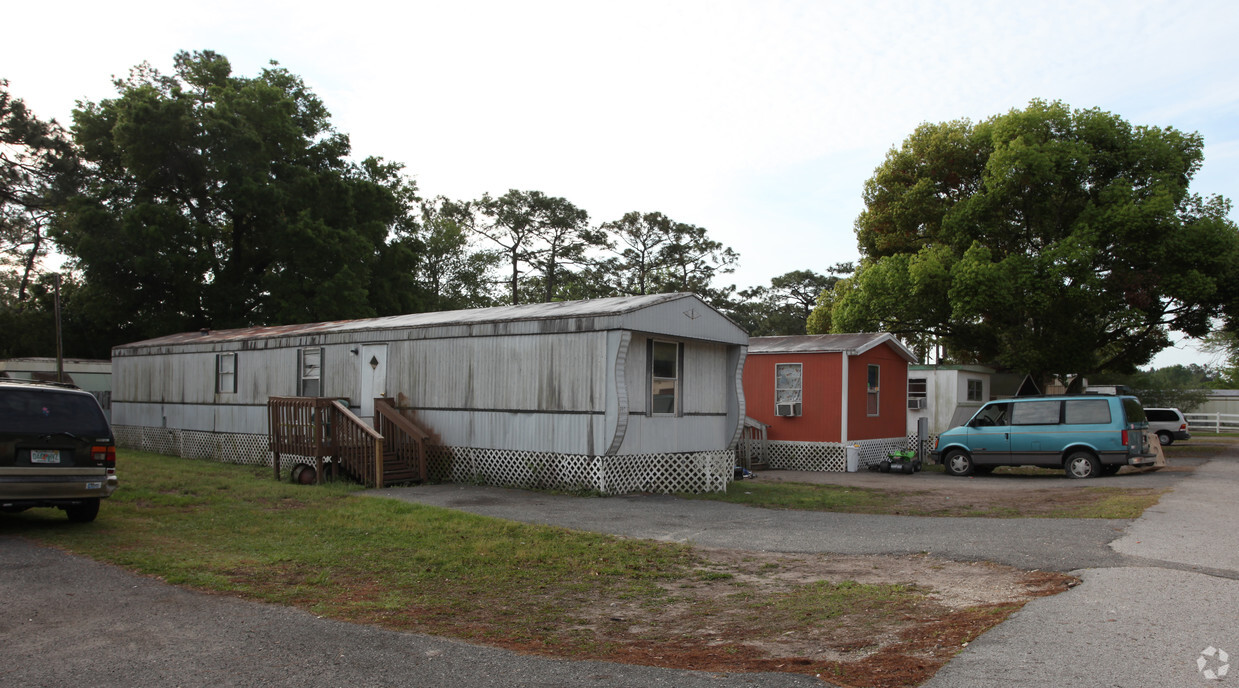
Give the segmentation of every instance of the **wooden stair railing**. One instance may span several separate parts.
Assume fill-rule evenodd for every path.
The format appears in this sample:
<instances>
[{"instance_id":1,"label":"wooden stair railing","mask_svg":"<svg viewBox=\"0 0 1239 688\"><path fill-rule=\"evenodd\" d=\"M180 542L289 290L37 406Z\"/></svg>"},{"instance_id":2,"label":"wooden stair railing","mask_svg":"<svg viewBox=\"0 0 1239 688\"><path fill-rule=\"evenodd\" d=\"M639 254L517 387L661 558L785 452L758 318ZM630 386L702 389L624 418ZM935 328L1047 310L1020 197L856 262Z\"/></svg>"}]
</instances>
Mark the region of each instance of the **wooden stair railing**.
<instances>
[{"instance_id":1,"label":"wooden stair railing","mask_svg":"<svg viewBox=\"0 0 1239 688\"><path fill-rule=\"evenodd\" d=\"M387 465L393 472L390 478L392 482L415 480L426 482L428 478L426 443L433 440L430 433L400 411L390 398L375 398L374 405L375 414L374 419L376 429L387 441L386 449Z\"/></svg>"},{"instance_id":2,"label":"wooden stair railing","mask_svg":"<svg viewBox=\"0 0 1239 688\"><path fill-rule=\"evenodd\" d=\"M368 486L376 487L384 485L384 439L382 435L365 424L340 401L326 398L291 397L271 397L268 401L269 429L269 445L273 455L273 469L276 480L280 478L280 455L284 453L314 458L317 482L321 483L324 476L323 457L332 457L333 471L342 468Z\"/></svg>"},{"instance_id":3,"label":"wooden stair railing","mask_svg":"<svg viewBox=\"0 0 1239 688\"><path fill-rule=\"evenodd\" d=\"M345 471L359 479L367 487L385 487L384 474L384 451L385 439L380 433L366 425L363 421L350 411L348 407L338 400L333 400L334 411L332 426L332 436L337 449L336 457Z\"/></svg>"}]
</instances>

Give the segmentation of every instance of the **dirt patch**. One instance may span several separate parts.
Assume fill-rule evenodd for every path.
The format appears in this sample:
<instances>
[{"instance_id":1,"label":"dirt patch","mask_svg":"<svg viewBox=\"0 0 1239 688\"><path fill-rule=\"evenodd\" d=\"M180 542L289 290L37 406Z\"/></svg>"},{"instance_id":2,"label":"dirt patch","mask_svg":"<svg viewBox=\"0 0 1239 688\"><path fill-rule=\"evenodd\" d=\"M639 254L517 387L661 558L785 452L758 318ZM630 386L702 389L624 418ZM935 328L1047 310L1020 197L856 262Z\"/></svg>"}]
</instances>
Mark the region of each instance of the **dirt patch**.
<instances>
[{"instance_id":1,"label":"dirt patch","mask_svg":"<svg viewBox=\"0 0 1239 688\"><path fill-rule=\"evenodd\" d=\"M518 651L704 671L733 672L775 671L808 674L840 686L897 687L916 686L928 679L967 644L1032 599L1061 592L1078 583L1076 577L1050 572L1029 572L987 562L961 563L924 555L898 556L787 555L711 549L699 551L703 559L695 580L665 585L666 597L657 606L602 595L585 605L577 627L563 629L563 636L589 640L549 649L544 641L528 642L488 629L487 642ZM820 591L828 602L804 599L805 593ZM479 619L459 619L476 633ZM841 591L842 605L831 603Z\"/></svg>"},{"instance_id":2,"label":"dirt patch","mask_svg":"<svg viewBox=\"0 0 1239 688\"><path fill-rule=\"evenodd\" d=\"M971 490L948 494L937 491L893 491L889 493L896 501L896 505L888 511L893 514L950 517L985 516L1006 516L1023 518L1072 516L1089 517L1088 511L1105 499L1120 497L1130 501L1135 500L1140 509L1155 503L1166 490L1162 489L1140 488L1120 490L1099 487L1086 490L1076 489L1033 489L1016 492L1005 490ZM1137 512L1123 517L1138 516Z\"/></svg>"},{"instance_id":3,"label":"dirt patch","mask_svg":"<svg viewBox=\"0 0 1239 688\"><path fill-rule=\"evenodd\" d=\"M1185 464L1138 470L1124 468L1117 475L1094 480L1077 480L1066 478L1061 471L1032 468L1000 468L990 474L963 478L945 475L938 467L911 475L885 474L873 472L843 473L776 470L759 471L751 483L821 485L882 495L881 504L852 507L838 505L831 510L861 513L946 517L991 517L1024 518L1032 517L1135 518L1188 473L1194 471L1198 461Z\"/></svg>"}]
</instances>

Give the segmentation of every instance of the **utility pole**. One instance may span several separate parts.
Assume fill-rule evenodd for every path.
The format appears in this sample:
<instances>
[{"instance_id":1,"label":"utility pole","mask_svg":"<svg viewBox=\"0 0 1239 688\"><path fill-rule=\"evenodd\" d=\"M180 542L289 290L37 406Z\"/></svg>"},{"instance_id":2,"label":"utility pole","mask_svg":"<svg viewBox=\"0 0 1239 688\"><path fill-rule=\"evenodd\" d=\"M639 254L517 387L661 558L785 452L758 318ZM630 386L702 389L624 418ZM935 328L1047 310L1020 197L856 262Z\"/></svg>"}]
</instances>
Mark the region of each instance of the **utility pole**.
<instances>
[{"instance_id":1,"label":"utility pole","mask_svg":"<svg viewBox=\"0 0 1239 688\"><path fill-rule=\"evenodd\" d=\"M57 272L54 276L54 310L56 345L57 371L57 381L63 383L64 381L64 369L62 339L60 291L61 283L61 274Z\"/></svg>"}]
</instances>

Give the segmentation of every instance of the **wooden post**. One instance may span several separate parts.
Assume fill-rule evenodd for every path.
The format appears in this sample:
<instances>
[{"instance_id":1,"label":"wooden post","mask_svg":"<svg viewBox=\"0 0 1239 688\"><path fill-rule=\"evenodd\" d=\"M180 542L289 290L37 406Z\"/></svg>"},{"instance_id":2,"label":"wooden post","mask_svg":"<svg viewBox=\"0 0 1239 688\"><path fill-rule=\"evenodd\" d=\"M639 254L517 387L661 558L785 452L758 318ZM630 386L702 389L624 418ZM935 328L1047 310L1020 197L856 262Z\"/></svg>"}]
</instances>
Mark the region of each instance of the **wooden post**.
<instances>
[{"instance_id":1,"label":"wooden post","mask_svg":"<svg viewBox=\"0 0 1239 688\"><path fill-rule=\"evenodd\" d=\"M383 439L380 437L375 439L375 449L376 453L375 466L375 479L376 483L375 488L381 488L384 486L383 463L384 444Z\"/></svg>"},{"instance_id":2,"label":"wooden post","mask_svg":"<svg viewBox=\"0 0 1239 688\"><path fill-rule=\"evenodd\" d=\"M323 429L322 424L327 411L326 407L321 405L316 401L312 411L313 418L312 429L314 433L316 474L316 483L320 485L324 482L322 449ZM331 424L332 429L334 433L334 424Z\"/></svg>"},{"instance_id":3,"label":"wooden post","mask_svg":"<svg viewBox=\"0 0 1239 688\"><path fill-rule=\"evenodd\" d=\"M270 399L268 402L268 409L269 433L272 440L273 465L274 477L276 481L280 481L280 445L281 447L279 416L279 406L271 404Z\"/></svg>"}]
</instances>

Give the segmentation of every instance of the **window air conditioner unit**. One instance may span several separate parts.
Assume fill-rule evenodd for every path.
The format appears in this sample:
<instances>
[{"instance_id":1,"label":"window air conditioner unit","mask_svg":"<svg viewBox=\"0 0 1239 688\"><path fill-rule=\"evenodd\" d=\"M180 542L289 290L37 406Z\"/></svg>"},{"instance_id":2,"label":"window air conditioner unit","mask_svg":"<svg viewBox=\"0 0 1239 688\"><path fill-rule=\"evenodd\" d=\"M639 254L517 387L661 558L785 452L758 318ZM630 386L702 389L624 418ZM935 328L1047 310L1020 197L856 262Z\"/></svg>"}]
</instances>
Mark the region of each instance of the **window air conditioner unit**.
<instances>
[{"instance_id":1,"label":"window air conditioner unit","mask_svg":"<svg viewBox=\"0 0 1239 688\"><path fill-rule=\"evenodd\" d=\"M782 404L776 404L776 416L801 416L801 403L784 403Z\"/></svg>"},{"instance_id":2,"label":"window air conditioner unit","mask_svg":"<svg viewBox=\"0 0 1239 688\"><path fill-rule=\"evenodd\" d=\"M908 409L913 410L924 409L926 406L926 399L922 397L915 397L913 398L908 398L907 402Z\"/></svg>"}]
</instances>

